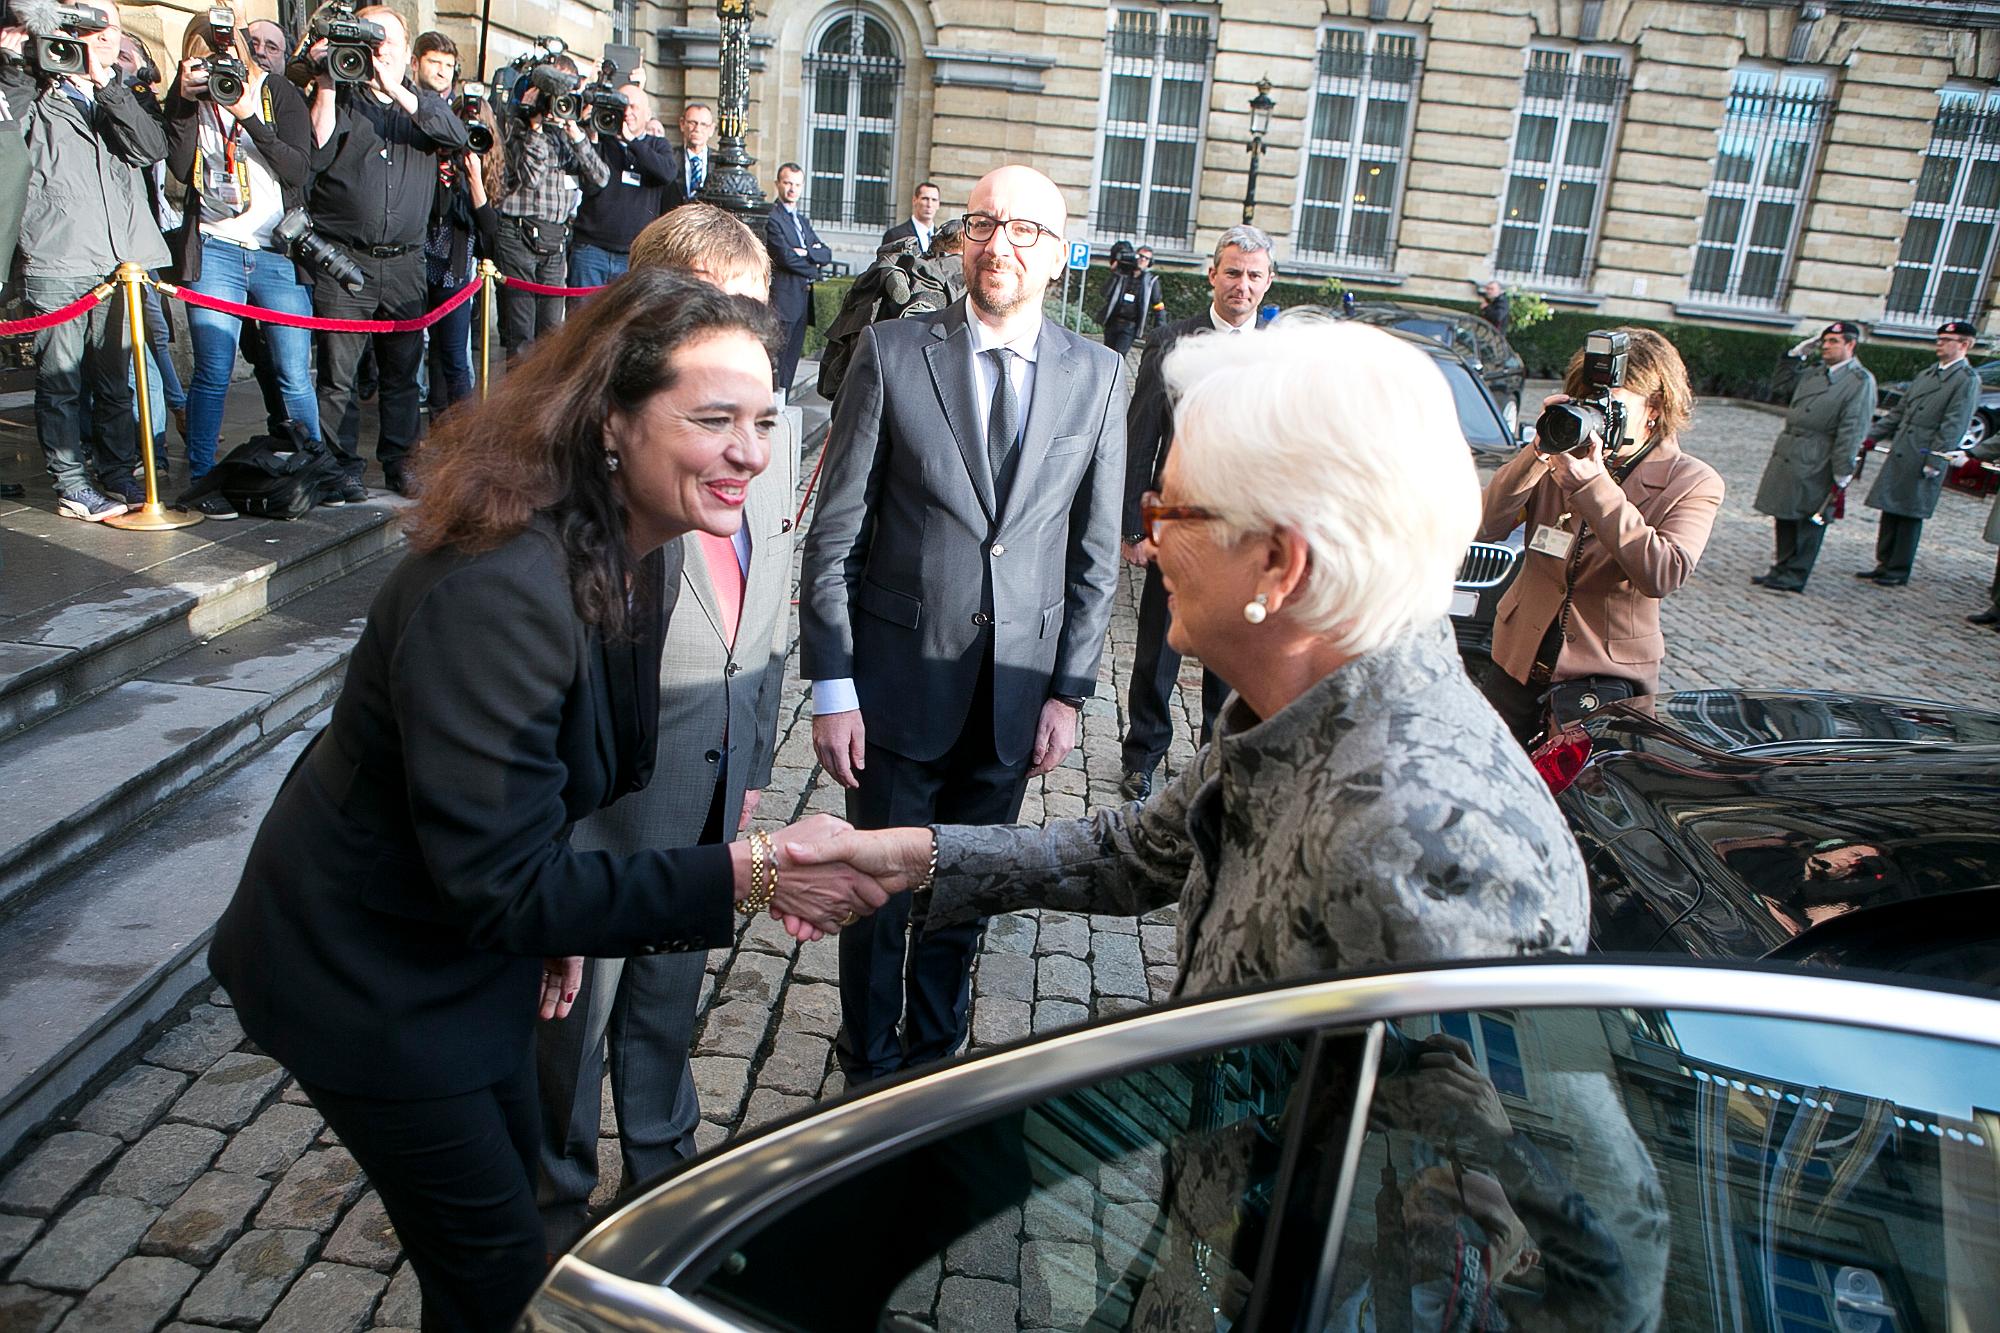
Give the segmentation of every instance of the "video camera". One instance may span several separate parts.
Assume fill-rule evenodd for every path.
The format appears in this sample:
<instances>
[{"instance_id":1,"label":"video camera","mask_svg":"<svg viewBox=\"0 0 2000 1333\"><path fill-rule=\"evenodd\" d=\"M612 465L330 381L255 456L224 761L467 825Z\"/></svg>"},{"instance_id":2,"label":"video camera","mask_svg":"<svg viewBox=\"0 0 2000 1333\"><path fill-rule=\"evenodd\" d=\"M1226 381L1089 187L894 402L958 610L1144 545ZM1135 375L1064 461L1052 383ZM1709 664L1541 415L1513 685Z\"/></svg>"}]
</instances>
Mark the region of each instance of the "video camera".
<instances>
[{"instance_id":1,"label":"video camera","mask_svg":"<svg viewBox=\"0 0 2000 1333\"><path fill-rule=\"evenodd\" d=\"M558 121L576 120L582 108L582 100L577 93L581 77L553 63L568 49L561 39L545 36L537 38L531 47L507 66L525 79L525 88L517 78L514 94L514 110L524 116L543 113ZM531 106L520 101L528 88L539 93L538 104Z\"/></svg>"},{"instance_id":2,"label":"video camera","mask_svg":"<svg viewBox=\"0 0 2000 1333\"><path fill-rule=\"evenodd\" d=\"M479 110L489 99L490 93L487 85L481 82L469 81L462 85L460 92L453 100L453 110L466 125L470 149L474 153L483 155L494 147L494 132L478 119Z\"/></svg>"},{"instance_id":3,"label":"video camera","mask_svg":"<svg viewBox=\"0 0 2000 1333\"><path fill-rule=\"evenodd\" d=\"M272 237L277 248L295 261L310 265L340 285L351 295L359 295L366 285L365 273L357 262L342 250L313 232L311 218L304 208L294 208L287 211L273 230Z\"/></svg>"},{"instance_id":4,"label":"video camera","mask_svg":"<svg viewBox=\"0 0 2000 1333\"><path fill-rule=\"evenodd\" d=\"M10 6L15 21L32 35L33 62L43 75L53 77L88 73L89 61L83 39L110 27L110 16L93 6L57 3L53 0L13 0Z\"/></svg>"},{"instance_id":5,"label":"video camera","mask_svg":"<svg viewBox=\"0 0 2000 1333\"><path fill-rule=\"evenodd\" d=\"M609 89L595 86L585 89L581 95L584 118L600 136L615 137L622 132L625 113L629 103L625 96Z\"/></svg>"},{"instance_id":6,"label":"video camera","mask_svg":"<svg viewBox=\"0 0 2000 1333\"><path fill-rule=\"evenodd\" d=\"M234 54L235 15L229 8L218 6L208 10L207 20L210 31L209 42L213 53L206 63L207 79L204 97L218 106L231 106L240 101L246 91L249 72L241 60Z\"/></svg>"},{"instance_id":7,"label":"video camera","mask_svg":"<svg viewBox=\"0 0 2000 1333\"><path fill-rule=\"evenodd\" d=\"M375 55L378 45L388 37L386 30L372 21L357 19L353 0L335 0L314 17L311 27L311 40L326 42L325 65L328 72L337 83L364 84L373 79Z\"/></svg>"},{"instance_id":8,"label":"video camera","mask_svg":"<svg viewBox=\"0 0 2000 1333\"><path fill-rule=\"evenodd\" d=\"M1582 372L1589 396L1546 407L1536 424L1535 449L1544 456L1562 453L1587 454L1589 436L1594 434L1605 443L1607 451L1616 449L1625 436L1625 408L1610 393L1624 385L1627 368L1629 337L1621 331L1593 331L1586 336Z\"/></svg>"},{"instance_id":9,"label":"video camera","mask_svg":"<svg viewBox=\"0 0 2000 1333\"><path fill-rule=\"evenodd\" d=\"M1139 270L1136 249L1127 241L1120 240L1114 243L1109 254L1110 266L1113 272L1129 276L1137 274Z\"/></svg>"}]
</instances>

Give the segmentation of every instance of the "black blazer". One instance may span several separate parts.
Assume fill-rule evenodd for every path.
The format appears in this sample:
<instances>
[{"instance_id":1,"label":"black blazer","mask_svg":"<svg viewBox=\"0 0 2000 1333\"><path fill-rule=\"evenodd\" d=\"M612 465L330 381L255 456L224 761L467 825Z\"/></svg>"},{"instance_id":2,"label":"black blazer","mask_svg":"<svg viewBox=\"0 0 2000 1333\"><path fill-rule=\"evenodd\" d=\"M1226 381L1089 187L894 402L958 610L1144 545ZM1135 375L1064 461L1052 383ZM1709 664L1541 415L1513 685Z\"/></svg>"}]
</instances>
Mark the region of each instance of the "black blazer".
<instances>
[{"instance_id":1,"label":"black blazer","mask_svg":"<svg viewBox=\"0 0 2000 1333\"><path fill-rule=\"evenodd\" d=\"M1205 306L1200 314L1155 329L1147 341L1133 389L1128 419L1121 534L1128 540L1140 534L1139 504L1145 491L1158 489L1160 477L1171 449L1174 421L1163 377L1164 357L1182 337L1214 332L1210 306ZM1254 325L1261 329L1266 322L1260 312Z\"/></svg>"},{"instance_id":2,"label":"black blazer","mask_svg":"<svg viewBox=\"0 0 2000 1333\"><path fill-rule=\"evenodd\" d=\"M572 851L567 837L574 822L644 782L654 753L661 630L640 645L605 643L576 613L562 549L550 529L539 525L486 554L439 552L407 557L377 595L330 723L286 779L253 844L236 895L219 924L209 959L251 1037L304 1081L352 1095L410 1099L459 1094L511 1076L530 1057L543 956L608 956L726 946L733 937L732 878L726 845L624 855ZM655 587L679 587L678 542L649 564Z\"/></svg>"},{"instance_id":3,"label":"black blazer","mask_svg":"<svg viewBox=\"0 0 2000 1333\"><path fill-rule=\"evenodd\" d=\"M808 254L803 256L797 254L798 241L781 204L773 204L766 218L765 239L772 263L770 303L775 313L788 325L811 319L811 289L819 275L820 265L832 263L832 254L803 213L796 215Z\"/></svg>"}]
</instances>

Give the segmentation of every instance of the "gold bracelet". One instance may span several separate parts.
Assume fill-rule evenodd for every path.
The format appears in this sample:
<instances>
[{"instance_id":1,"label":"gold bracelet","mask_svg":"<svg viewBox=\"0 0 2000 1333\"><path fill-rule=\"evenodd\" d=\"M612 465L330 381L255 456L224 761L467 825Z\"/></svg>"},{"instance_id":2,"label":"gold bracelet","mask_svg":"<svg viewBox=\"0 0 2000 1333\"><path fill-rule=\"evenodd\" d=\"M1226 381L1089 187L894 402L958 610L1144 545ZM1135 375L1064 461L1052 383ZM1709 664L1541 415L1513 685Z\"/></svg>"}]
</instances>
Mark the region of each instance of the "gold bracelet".
<instances>
[{"instance_id":1,"label":"gold bracelet","mask_svg":"<svg viewBox=\"0 0 2000 1333\"><path fill-rule=\"evenodd\" d=\"M938 865L938 850L939 842L937 825L930 826L932 845L927 869L923 879L913 888L912 893L924 893L930 890L936 877Z\"/></svg>"},{"instance_id":2,"label":"gold bracelet","mask_svg":"<svg viewBox=\"0 0 2000 1333\"><path fill-rule=\"evenodd\" d=\"M764 848L758 832L753 832L748 839L751 861L751 882L748 893L736 906L737 911L746 917L755 916L763 909L758 900L764 877Z\"/></svg>"},{"instance_id":3,"label":"gold bracelet","mask_svg":"<svg viewBox=\"0 0 2000 1333\"><path fill-rule=\"evenodd\" d=\"M758 835L763 839L768 861L768 878L765 891L761 898L760 909L768 907L779 887L779 875L780 869L778 852L771 834L759 831Z\"/></svg>"}]
</instances>

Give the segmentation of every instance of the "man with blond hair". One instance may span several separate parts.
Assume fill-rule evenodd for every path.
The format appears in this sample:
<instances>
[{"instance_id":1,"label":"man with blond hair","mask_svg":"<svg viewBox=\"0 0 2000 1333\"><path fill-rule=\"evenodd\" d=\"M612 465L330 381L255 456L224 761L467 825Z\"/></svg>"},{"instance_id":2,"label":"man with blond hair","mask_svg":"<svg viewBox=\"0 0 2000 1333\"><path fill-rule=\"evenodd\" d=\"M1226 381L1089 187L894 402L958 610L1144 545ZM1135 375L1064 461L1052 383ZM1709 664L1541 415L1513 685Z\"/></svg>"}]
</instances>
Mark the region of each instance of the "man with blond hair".
<instances>
[{"instance_id":1,"label":"man with blond hair","mask_svg":"<svg viewBox=\"0 0 2000 1333\"><path fill-rule=\"evenodd\" d=\"M729 841L746 828L772 772L788 638L792 553L793 451L780 446L746 491L744 522L733 539L693 532L683 537L682 581L662 653L658 747L653 780L646 788L579 822L571 836L574 848L622 853ZM597 1179L601 1088L608 1055L626 1194L693 1155L700 1110L688 1061L706 954L681 952L592 961L569 1017L539 1026L537 1056L543 1130L538 1198L551 1253L566 1250L581 1236ZM711 205L694 202L659 218L633 238L632 268L666 267L694 275L729 293L763 301L769 288L765 246L741 222Z\"/></svg>"},{"instance_id":2,"label":"man with blond hair","mask_svg":"<svg viewBox=\"0 0 2000 1333\"><path fill-rule=\"evenodd\" d=\"M848 791L848 818L866 829L950 822L1001 825L1017 819L1028 781L1057 767L1076 744L1079 709L1094 690L1116 582L1127 394L1119 355L1043 318L1043 295L1065 261L1066 203L1053 181L1024 165L993 170L972 191L964 228L966 296L935 315L874 323L860 332L835 406L816 517L806 539L801 596L801 673L814 681L814 749L830 776ZM965 1038L969 971L982 923L927 930L909 927L912 895L897 895L875 915L840 932L842 1027L836 1053L851 1085L949 1056Z\"/></svg>"}]
</instances>

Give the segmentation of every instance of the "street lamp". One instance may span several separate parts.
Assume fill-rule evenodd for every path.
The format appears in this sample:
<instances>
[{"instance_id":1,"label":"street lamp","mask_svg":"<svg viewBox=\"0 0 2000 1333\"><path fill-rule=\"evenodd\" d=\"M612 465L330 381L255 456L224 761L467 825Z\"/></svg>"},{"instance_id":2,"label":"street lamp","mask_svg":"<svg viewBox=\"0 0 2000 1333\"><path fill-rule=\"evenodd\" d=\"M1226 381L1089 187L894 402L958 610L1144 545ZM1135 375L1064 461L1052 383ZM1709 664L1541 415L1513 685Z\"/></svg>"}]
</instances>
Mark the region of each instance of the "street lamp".
<instances>
[{"instance_id":1,"label":"street lamp","mask_svg":"<svg viewBox=\"0 0 2000 1333\"><path fill-rule=\"evenodd\" d=\"M729 211L758 229L769 207L754 176L748 169L756 161L746 152L746 122L749 97L748 38L750 19L748 0L717 0L716 6L720 29L720 62L717 116L718 138L699 199Z\"/></svg>"},{"instance_id":2,"label":"street lamp","mask_svg":"<svg viewBox=\"0 0 2000 1333\"><path fill-rule=\"evenodd\" d=\"M1250 128L1251 138L1248 147L1250 159L1242 219L1246 225L1252 222L1255 205L1255 193L1260 160L1265 150L1265 137L1268 132L1275 103L1270 94L1273 86L1267 76L1258 81L1256 94L1249 102L1251 114Z\"/></svg>"}]
</instances>

